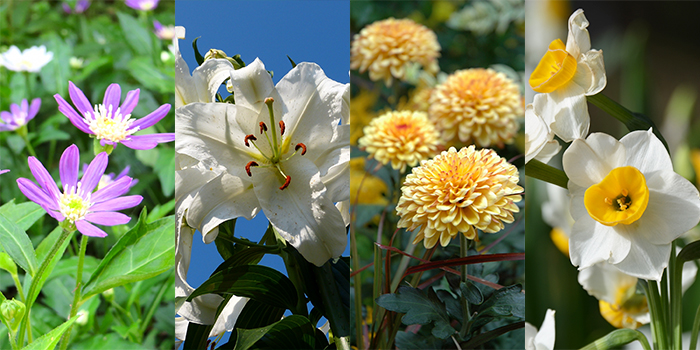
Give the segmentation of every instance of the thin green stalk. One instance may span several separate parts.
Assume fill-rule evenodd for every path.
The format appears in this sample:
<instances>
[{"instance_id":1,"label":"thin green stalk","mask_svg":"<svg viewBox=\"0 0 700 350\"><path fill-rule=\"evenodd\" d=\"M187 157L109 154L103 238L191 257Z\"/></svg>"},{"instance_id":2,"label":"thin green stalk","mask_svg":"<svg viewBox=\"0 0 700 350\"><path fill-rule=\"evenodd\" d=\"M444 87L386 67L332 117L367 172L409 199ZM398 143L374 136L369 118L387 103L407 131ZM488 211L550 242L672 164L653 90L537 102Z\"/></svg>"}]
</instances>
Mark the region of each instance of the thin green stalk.
<instances>
[{"instance_id":1,"label":"thin green stalk","mask_svg":"<svg viewBox=\"0 0 700 350\"><path fill-rule=\"evenodd\" d=\"M628 344L636 340L640 342L644 350L651 350L651 348L646 337L640 331L629 329L617 329L581 348L581 350L598 350L617 349L623 345ZM656 350L660 348L655 346Z\"/></svg>"},{"instance_id":2,"label":"thin green stalk","mask_svg":"<svg viewBox=\"0 0 700 350\"><path fill-rule=\"evenodd\" d=\"M30 142L26 133L20 133L20 135L24 141L26 145L27 149L30 154L30 155L35 157L37 156ZM22 127L26 127L26 124L25 126Z\"/></svg>"},{"instance_id":3,"label":"thin green stalk","mask_svg":"<svg viewBox=\"0 0 700 350\"><path fill-rule=\"evenodd\" d=\"M18 276L19 275L15 273L11 275L13 279L14 280L17 291L20 296L20 300L24 303L26 304L26 297L24 293L20 282Z\"/></svg>"},{"instance_id":4,"label":"thin green stalk","mask_svg":"<svg viewBox=\"0 0 700 350\"><path fill-rule=\"evenodd\" d=\"M672 244L672 248L669 263L668 272L667 270L670 284L670 313L669 313L673 344L673 349L682 349L682 269L682 262L678 263L676 255L676 251L675 242Z\"/></svg>"},{"instance_id":5,"label":"thin green stalk","mask_svg":"<svg viewBox=\"0 0 700 350\"><path fill-rule=\"evenodd\" d=\"M18 338L21 346L24 338L25 331L27 331L28 344L32 342L30 319L30 312L35 298L32 296L37 292L36 290L38 283L48 267L49 264L65 241L74 231L67 231L64 229L58 239L45 258L36 274L32 278L32 282L27 294L26 307L27 312L20 326Z\"/></svg>"},{"instance_id":6,"label":"thin green stalk","mask_svg":"<svg viewBox=\"0 0 700 350\"><path fill-rule=\"evenodd\" d=\"M80 297L81 293L82 281L82 276L84 263L84 259L86 251L88 236L84 235L81 235L80 249L78 257L78 262L76 278L76 286L74 292L74 297L73 302L71 306L70 312L69 319L73 318L76 315L81 302ZM73 325L71 325L66 331L63 335L60 345L60 350L66 350L69 342Z\"/></svg>"},{"instance_id":7,"label":"thin green stalk","mask_svg":"<svg viewBox=\"0 0 700 350\"><path fill-rule=\"evenodd\" d=\"M691 332L691 337L690 341L689 350L696 350L697 348L698 339L698 335L700 332L700 306L699 306L696 312L696 313L693 325Z\"/></svg>"},{"instance_id":8,"label":"thin green stalk","mask_svg":"<svg viewBox=\"0 0 700 350\"><path fill-rule=\"evenodd\" d=\"M664 311L661 302L658 287L658 282L651 280L645 285L645 290L651 314L651 323L654 346L655 349L669 349L668 343L667 330L663 315Z\"/></svg>"},{"instance_id":9,"label":"thin green stalk","mask_svg":"<svg viewBox=\"0 0 700 350\"><path fill-rule=\"evenodd\" d=\"M410 262L411 258L405 255L402 255L399 265L391 282L391 286L390 290L392 293L396 291ZM408 241L410 244L406 248L405 253L410 255L414 255L415 249L420 244L412 244L418 234L419 230L416 229L412 231Z\"/></svg>"},{"instance_id":10,"label":"thin green stalk","mask_svg":"<svg viewBox=\"0 0 700 350\"><path fill-rule=\"evenodd\" d=\"M157 293L147 312L145 318L141 319L143 320L139 328L139 334L143 340L143 335L150 322L150 321L161 302L166 290L170 290L172 283L163 283ZM174 276L174 270L169 274ZM169 280L170 276L169 277L165 280Z\"/></svg>"},{"instance_id":11,"label":"thin green stalk","mask_svg":"<svg viewBox=\"0 0 700 350\"><path fill-rule=\"evenodd\" d=\"M470 310L469 303L464 295L460 299L462 310L464 317L460 334L465 335L469 326L470 318ZM458 234L460 238L460 257L464 258L468 256L468 245L467 238L462 234ZM468 267L469 266L465 265L460 266L461 270L461 282L466 284L468 273Z\"/></svg>"},{"instance_id":12,"label":"thin green stalk","mask_svg":"<svg viewBox=\"0 0 700 350\"><path fill-rule=\"evenodd\" d=\"M362 280L359 272L353 278L354 297L356 342L357 349L363 349L364 341L362 334L362 307L361 286ZM354 226L354 220L351 220L350 233L352 269L354 271L359 271L360 265L356 238L356 234Z\"/></svg>"}]
</instances>

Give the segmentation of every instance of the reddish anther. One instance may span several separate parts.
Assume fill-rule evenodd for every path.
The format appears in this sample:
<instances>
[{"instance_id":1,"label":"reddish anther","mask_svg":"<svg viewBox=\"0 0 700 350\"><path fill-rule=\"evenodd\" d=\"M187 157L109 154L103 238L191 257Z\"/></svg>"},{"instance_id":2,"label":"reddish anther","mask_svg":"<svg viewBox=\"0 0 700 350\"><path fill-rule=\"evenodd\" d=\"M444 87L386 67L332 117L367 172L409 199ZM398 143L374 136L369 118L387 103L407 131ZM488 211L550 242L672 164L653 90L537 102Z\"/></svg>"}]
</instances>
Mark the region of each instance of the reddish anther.
<instances>
[{"instance_id":1,"label":"reddish anther","mask_svg":"<svg viewBox=\"0 0 700 350\"><path fill-rule=\"evenodd\" d=\"M298 151L300 147L302 150L301 155L303 155L305 154L307 149L304 143L298 143L295 147L295 151Z\"/></svg>"},{"instance_id":2,"label":"reddish anther","mask_svg":"<svg viewBox=\"0 0 700 350\"><path fill-rule=\"evenodd\" d=\"M278 189L283 190L286 188L287 188L291 181L291 176L288 175L285 180L285 183Z\"/></svg>"},{"instance_id":3,"label":"reddish anther","mask_svg":"<svg viewBox=\"0 0 700 350\"><path fill-rule=\"evenodd\" d=\"M263 132L268 130L267 127L264 122L260 122L259 124L260 128L260 133L262 134Z\"/></svg>"},{"instance_id":4,"label":"reddish anther","mask_svg":"<svg viewBox=\"0 0 700 350\"><path fill-rule=\"evenodd\" d=\"M285 129L285 125L284 121L280 120L279 122L280 130L281 128L280 134L283 135L284 135Z\"/></svg>"},{"instance_id":5,"label":"reddish anther","mask_svg":"<svg viewBox=\"0 0 700 350\"><path fill-rule=\"evenodd\" d=\"M256 141L257 139L254 135L250 134L248 135L246 135L244 139L244 144L248 147L250 147L248 140Z\"/></svg>"},{"instance_id":6,"label":"reddish anther","mask_svg":"<svg viewBox=\"0 0 700 350\"><path fill-rule=\"evenodd\" d=\"M246 173L247 171L248 176L252 176L251 169L250 171L251 166L258 166L258 164L254 161L250 161L245 167Z\"/></svg>"}]
</instances>

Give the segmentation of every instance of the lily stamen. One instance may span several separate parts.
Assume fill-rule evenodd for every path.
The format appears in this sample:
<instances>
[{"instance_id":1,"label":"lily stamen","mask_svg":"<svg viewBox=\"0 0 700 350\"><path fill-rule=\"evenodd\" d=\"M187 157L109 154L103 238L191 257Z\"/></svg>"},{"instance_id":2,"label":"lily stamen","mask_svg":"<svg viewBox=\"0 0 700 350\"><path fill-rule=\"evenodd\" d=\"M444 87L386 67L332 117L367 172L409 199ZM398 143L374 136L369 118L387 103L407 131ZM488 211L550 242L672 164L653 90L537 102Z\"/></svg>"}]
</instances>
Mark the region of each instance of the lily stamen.
<instances>
[{"instance_id":1,"label":"lily stamen","mask_svg":"<svg viewBox=\"0 0 700 350\"><path fill-rule=\"evenodd\" d=\"M250 135L246 135L244 139L244 145L245 143L246 147L250 147L248 140L255 141L258 139L252 134L248 134Z\"/></svg>"},{"instance_id":2,"label":"lily stamen","mask_svg":"<svg viewBox=\"0 0 700 350\"><path fill-rule=\"evenodd\" d=\"M283 135L284 135L285 129L285 125L284 121L280 120L279 122L280 130L281 128L280 134Z\"/></svg>"},{"instance_id":3,"label":"lily stamen","mask_svg":"<svg viewBox=\"0 0 700 350\"><path fill-rule=\"evenodd\" d=\"M287 175L284 184L280 187L278 188L281 190L285 190L283 189L287 188L291 181L291 176Z\"/></svg>"},{"instance_id":4,"label":"lily stamen","mask_svg":"<svg viewBox=\"0 0 700 350\"><path fill-rule=\"evenodd\" d=\"M305 144L301 143L297 143L295 147L295 151L298 151L300 147L302 150L301 155L303 156L306 152L307 149Z\"/></svg>"},{"instance_id":5,"label":"lily stamen","mask_svg":"<svg viewBox=\"0 0 700 350\"><path fill-rule=\"evenodd\" d=\"M250 162L246 164L245 169L249 177L253 177L252 176L251 169L250 171L251 166L258 166L258 163L254 161L250 161Z\"/></svg>"},{"instance_id":6,"label":"lily stamen","mask_svg":"<svg viewBox=\"0 0 700 350\"><path fill-rule=\"evenodd\" d=\"M260 122L259 124L260 128L260 134L262 134L268 130L266 124L264 122Z\"/></svg>"}]
</instances>

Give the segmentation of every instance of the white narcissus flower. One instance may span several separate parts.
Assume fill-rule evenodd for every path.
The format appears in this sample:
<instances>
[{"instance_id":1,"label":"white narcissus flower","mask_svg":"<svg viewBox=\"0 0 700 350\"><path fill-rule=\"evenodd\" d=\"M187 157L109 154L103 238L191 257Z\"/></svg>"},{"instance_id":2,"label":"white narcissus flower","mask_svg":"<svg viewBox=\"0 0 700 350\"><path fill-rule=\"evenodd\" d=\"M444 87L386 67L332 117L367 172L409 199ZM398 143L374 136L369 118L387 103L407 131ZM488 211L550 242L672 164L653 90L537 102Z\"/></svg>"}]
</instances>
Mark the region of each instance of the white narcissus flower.
<instances>
[{"instance_id":1,"label":"white narcissus flower","mask_svg":"<svg viewBox=\"0 0 700 350\"><path fill-rule=\"evenodd\" d=\"M626 328L635 329L642 325L650 322L650 317L647 299L643 292L637 290L637 278L621 272L612 265L605 262L601 262L579 272L578 281L588 293L598 299L601 315L612 325L618 328ZM693 283L697 272L697 267L693 261L684 263L682 275L682 290L683 294Z\"/></svg>"},{"instance_id":2,"label":"white narcissus flower","mask_svg":"<svg viewBox=\"0 0 700 350\"><path fill-rule=\"evenodd\" d=\"M322 69L314 63L300 63L275 85L260 59L256 59L252 64L230 73L237 104L219 103L192 103L176 109L177 152L200 161L203 167L219 174L200 189L187 209L186 222L206 235L222 222L241 216L251 220L260 208L277 231L309 261L319 266L331 258L339 257L345 248L347 240L343 217L334 204L349 199L349 126L343 122L348 118L349 85L336 82L326 77Z\"/></svg>"},{"instance_id":3,"label":"white narcissus flower","mask_svg":"<svg viewBox=\"0 0 700 350\"><path fill-rule=\"evenodd\" d=\"M529 83L534 91L544 93L546 97L542 115L550 115L551 122L549 126L554 133L567 143L577 138L583 138L587 135L590 124L590 119L587 108L586 96L594 95L603 90L606 85L606 77L602 50L591 50L590 38L587 29L589 23L582 10L578 9L571 16L568 23L569 29L566 45L559 39L554 40L550 45L547 52L530 76Z\"/></svg>"},{"instance_id":4,"label":"white narcissus flower","mask_svg":"<svg viewBox=\"0 0 700 350\"><path fill-rule=\"evenodd\" d=\"M687 180L674 172L670 157L663 145L651 130L645 131L632 131L619 141L611 136L601 133L593 133L585 140L576 138L563 155L563 168L569 179L568 186L571 196L571 215L575 221L569 241L571 263L583 269L604 261L614 265L621 271L638 278L659 281L669 259L672 241L695 226L700 220L700 195L695 187Z\"/></svg>"},{"instance_id":5,"label":"white narcissus flower","mask_svg":"<svg viewBox=\"0 0 700 350\"><path fill-rule=\"evenodd\" d=\"M8 70L16 71L39 72L43 66L44 66L53 59L53 52L48 51L44 45L38 46L32 46L31 48L20 51L18 47L13 45L8 50L0 55L0 66L5 66Z\"/></svg>"},{"instance_id":6,"label":"white narcissus flower","mask_svg":"<svg viewBox=\"0 0 700 350\"><path fill-rule=\"evenodd\" d=\"M546 101L546 96L543 94L536 95L532 104L527 104L525 112L525 135L526 163L534 158L546 164L555 155L560 151L561 147L558 142L554 138L554 134L549 127L551 115L542 115L542 109Z\"/></svg>"},{"instance_id":7,"label":"white narcissus flower","mask_svg":"<svg viewBox=\"0 0 700 350\"><path fill-rule=\"evenodd\" d=\"M555 342L555 310L548 309L546 313L545 318L539 330L528 322L525 323L525 350L553 350Z\"/></svg>"},{"instance_id":8,"label":"white narcissus flower","mask_svg":"<svg viewBox=\"0 0 700 350\"><path fill-rule=\"evenodd\" d=\"M546 183L547 199L541 206L542 218L552 229L550 233L550 238L559 250L564 254L569 256L569 239L574 221L570 214L570 203L569 192L565 189L559 186L550 183Z\"/></svg>"},{"instance_id":9,"label":"white narcissus flower","mask_svg":"<svg viewBox=\"0 0 700 350\"><path fill-rule=\"evenodd\" d=\"M176 39L174 39L175 54L176 58L175 64L176 76L175 80L176 84L175 104L176 108L180 107L189 103L198 102L214 102L214 97L218 89L223 81L230 76L230 71L234 69L230 62L224 59L213 59L207 60L193 71L191 75L187 64L180 53L177 40L184 37L185 31L184 27L179 26L175 28Z\"/></svg>"}]
</instances>

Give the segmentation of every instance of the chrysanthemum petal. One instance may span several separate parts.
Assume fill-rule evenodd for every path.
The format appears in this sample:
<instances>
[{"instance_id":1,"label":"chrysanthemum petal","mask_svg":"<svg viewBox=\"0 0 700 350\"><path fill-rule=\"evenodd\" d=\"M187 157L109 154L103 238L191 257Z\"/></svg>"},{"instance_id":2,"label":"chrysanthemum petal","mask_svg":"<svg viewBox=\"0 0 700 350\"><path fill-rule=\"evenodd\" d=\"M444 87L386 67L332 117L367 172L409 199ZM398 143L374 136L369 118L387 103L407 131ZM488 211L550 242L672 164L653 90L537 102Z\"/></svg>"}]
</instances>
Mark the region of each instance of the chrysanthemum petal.
<instances>
[{"instance_id":1,"label":"chrysanthemum petal","mask_svg":"<svg viewBox=\"0 0 700 350\"><path fill-rule=\"evenodd\" d=\"M69 81L69 95L73 103L79 111L81 115L87 112L92 112L93 110L92 106L91 106L89 101L81 90L74 85L72 81ZM56 95L53 96L56 97Z\"/></svg>"},{"instance_id":2,"label":"chrysanthemum petal","mask_svg":"<svg viewBox=\"0 0 700 350\"><path fill-rule=\"evenodd\" d=\"M110 199L115 198L124 194L129 190L132 179L128 177L123 177L116 180L92 194L91 199L92 203L99 203Z\"/></svg>"},{"instance_id":3,"label":"chrysanthemum petal","mask_svg":"<svg viewBox=\"0 0 700 350\"><path fill-rule=\"evenodd\" d=\"M63 188L65 192L69 188L75 188L77 184L79 172L79 151L77 146L73 144L66 149L60 158L59 167L59 172Z\"/></svg>"},{"instance_id":4,"label":"chrysanthemum petal","mask_svg":"<svg viewBox=\"0 0 700 350\"><path fill-rule=\"evenodd\" d=\"M121 89L119 84L114 83L109 85L105 92L103 100L103 105L109 110L110 106L112 106L112 111L116 111L119 106L120 101L121 97Z\"/></svg>"},{"instance_id":5,"label":"chrysanthemum petal","mask_svg":"<svg viewBox=\"0 0 700 350\"><path fill-rule=\"evenodd\" d=\"M55 94L54 97L57 102L59 106L59 111L67 117L68 117L72 124L82 131L88 134L94 134L81 116L77 113L73 107L58 94Z\"/></svg>"},{"instance_id":6,"label":"chrysanthemum petal","mask_svg":"<svg viewBox=\"0 0 700 350\"><path fill-rule=\"evenodd\" d=\"M85 216L85 220L95 224L110 226L125 224L129 222L131 218L130 216L117 212L109 211L111 212L95 212L89 213Z\"/></svg>"},{"instance_id":7,"label":"chrysanthemum petal","mask_svg":"<svg viewBox=\"0 0 700 350\"><path fill-rule=\"evenodd\" d=\"M79 220L75 222L76 229L84 235L94 237L106 237L107 233L101 229L93 225L85 220Z\"/></svg>"},{"instance_id":8,"label":"chrysanthemum petal","mask_svg":"<svg viewBox=\"0 0 700 350\"><path fill-rule=\"evenodd\" d=\"M29 107L28 113L27 120L28 121L34 118L38 112L40 108L41 104L41 100L40 98L37 98L33 99Z\"/></svg>"},{"instance_id":9,"label":"chrysanthemum petal","mask_svg":"<svg viewBox=\"0 0 700 350\"><path fill-rule=\"evenodd\" d=\"M140 89L136 89L134 90L130 90L127 94L120 108L122 115L132 114L131 113L138 103L140 91Z\"/></svg>"},{"instance_id":10,"label":"chrysanthemum petal","mask_svg":"<svg viewBox=\"0 0 700 350\"><path fill-rule=\"evenodd\" d=\"M50 196L57 202L60 195L60 192L55 182L42 163L32 156L28 157L28 165L32 174L44 191Z\"/></svg>"},{"instance_id":11,"label":"chrysanthemum petal","mask_svg":"<svg viewBox=\"0 0 700 350\"><path fill-rule=\"evenodd\" d=\"M43 190L38 187L35 183L28 179L24 178L18 178L17 183L20 190L28 199L46 208L57 207L57 202Z\"/></svg>"},{"instance_id":12,"label":"chrysanthemum petal","mask_svg":"<svg viewBox=\"0 0 700 350\"><path fill-rule=\"evenodd\" d=\"M143 197L139 195L134 195L130 196L127 196L110 199L99 203L94 204L91 208L91 211L97 212L102 211L116 211L125 209L129 209L134 207L141 203Z\"/></svg>"},{"instance_id":13,"label":"chrysanthemum petal","mask_svg":"<svg viewBox=\"0 0 700 350\"><path fill-rule=\"evenodd\" d=\"M151 149L157 146L158 143L163 143L170 142L174 141L175 137L175 133L158 133L160 134L138 135L134 135L129 137L129 139L121 141L120 143L127 147L134 149L140 150L144 150Z\"/></svg>"}]
</instances>

